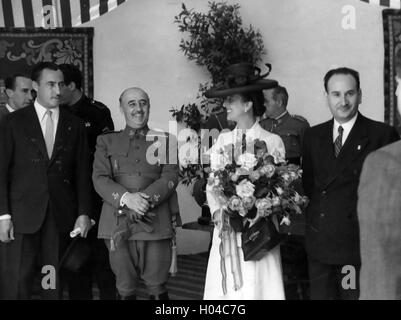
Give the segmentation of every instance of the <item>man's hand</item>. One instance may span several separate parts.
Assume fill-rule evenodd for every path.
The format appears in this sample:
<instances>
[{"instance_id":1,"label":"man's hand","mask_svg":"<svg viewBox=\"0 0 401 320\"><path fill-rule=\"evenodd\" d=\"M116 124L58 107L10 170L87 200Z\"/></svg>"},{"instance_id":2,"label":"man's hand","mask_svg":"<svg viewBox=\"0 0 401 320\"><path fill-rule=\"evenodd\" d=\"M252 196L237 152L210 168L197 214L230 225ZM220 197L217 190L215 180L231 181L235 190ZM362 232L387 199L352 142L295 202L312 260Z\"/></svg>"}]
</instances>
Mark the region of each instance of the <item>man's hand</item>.
<instances>
[{"instance_id":1,"label":"man's hand","mask_svg":"<svg viewBox=\"0 0 401 320\"><path fill-rule=\"evenodd\" d=\"M90 229L92 225L91 224L90 218L86 215L80 215L76 220L74 227L74 230L78 228L80 228L80 233L81 237L86 238L87 236L87 234Z\"/></svg>"},{"instance_id":2,"label":"man's hand","mask_svg":"<svg viewBox=\"0 0 401 320\"><path fill-rule=\"evenodd\" d=\"M139 213L134 210L129 210L128 216L131 221L132 222L140 220L144 215L143 215Z\"/></svg>"},{"instance_id":3,"label":"man's hand","mask_svg":"<svg viewBox=\"0 0 401 320\"><path fill-rule=\"evenodd\" d=\"M5 220L0 220L0 241L6 243L10 242L10 241L14 240L14 231L13 224L11 220L12 219L3 219Z\"/></svg>"},{"instance_id":4,"label":"man's hand","mask_svg":"<svg viewBox=\"0 0 401 320\"><path fill-rule=\"evenodd\" d=\"M145 215L146 213L149 209L150 205L148 201L149 197L149 196L143 193L139 192L135 193L129 193L125 195L124 201L125 205L130 209L135 211L137 214L141 215Z\"/></svg>"}]
</instances>

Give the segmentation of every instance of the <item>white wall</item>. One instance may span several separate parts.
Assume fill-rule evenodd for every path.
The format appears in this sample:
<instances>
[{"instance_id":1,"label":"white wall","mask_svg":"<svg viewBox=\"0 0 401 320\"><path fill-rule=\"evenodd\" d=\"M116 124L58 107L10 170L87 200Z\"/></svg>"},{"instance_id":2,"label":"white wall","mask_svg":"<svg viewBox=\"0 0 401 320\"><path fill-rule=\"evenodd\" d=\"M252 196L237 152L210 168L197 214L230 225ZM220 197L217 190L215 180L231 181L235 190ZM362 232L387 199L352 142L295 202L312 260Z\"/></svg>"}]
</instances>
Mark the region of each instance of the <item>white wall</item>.
<instances>
[{"instance_id":1,"label":"white wall","mask_svg":"<svg viewBox=\"0 0 401 320\"><path fill-rule=\"evenodd\" d=\"M229 0L228 3L240 3L244 25L251 24L261 31L268 54L264 60L273 64L271 76L287 87L290 94L289 110L294 113L301 114L314 124L327 120L330 116L324 100L322 79L327 70L336 66L349 66L360 71L363 94L363 103L361 109L366 115L379 120L384 120L383 75L383 38L381 8L356 0ZM173 23L174 17L181 9L181 1L169 0L129 0L117 9L98 19L84 25L95 27L94 56L95 98L107 104L111 109L117 128L123 127L123 119L118 110L118 97L122 90L130 86L140 86L149 92L152 106L151 125L167 130L167 121L170 117L169 109L173 106L179 106L193 100L197 92L198 84L208 78L207 72L184 57L178 46L182 36L178 31L177 25ZM342 8L346 5L353 5L356 10L356 30L345 30L340 26L343 18ZM184 0L187 7L206 11L208 1Z\"/></svg>"}]
</instances>

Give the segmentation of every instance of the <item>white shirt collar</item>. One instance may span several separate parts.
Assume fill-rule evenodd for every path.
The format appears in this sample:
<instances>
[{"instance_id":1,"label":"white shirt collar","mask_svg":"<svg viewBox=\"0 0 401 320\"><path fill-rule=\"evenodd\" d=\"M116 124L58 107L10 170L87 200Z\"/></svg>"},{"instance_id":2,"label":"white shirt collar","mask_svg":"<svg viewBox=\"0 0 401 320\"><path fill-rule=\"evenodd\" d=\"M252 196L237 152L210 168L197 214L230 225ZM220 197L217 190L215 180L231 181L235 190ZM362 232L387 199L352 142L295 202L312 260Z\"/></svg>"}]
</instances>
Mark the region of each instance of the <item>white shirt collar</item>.
<instances>
[{"instance_id":1,"label":"white shirt collar","mask_svg":"<svg viewBox=\"0 0 401 320\"><path fill-rule=\"evenodd\" d=\"M242 135L244 132L249 140L250 137L255 137L259 131L260 131L261 127L258 121L255 121L255 122L251 128L246 130L242 129L238 129L237 125L234 130L233 129L234 137L236 137L240 134Z\"/></svg>"},{"instance_id":2,"label":"white shirt collar","mask_svg":"<svg viewBox=\"0 0 401 320\"><path fill-rule=\"evenodd\" d=\"M6 107L10 113L16 111L12 108L11 107L8 103L7 104L6 102Z\"/></svg>"},{"instance_id":3,"label":"white shirt collar","mask_svg":"<svg viewBox=\"0 0 401 320\"><path fill-rule=\"evenodd\" d=\"M346 122L341 124L335 119L334 118L333 133L333 142L334 142L338 135L338 129L340 125L341 125L344 130L343 129L343 134L342 143L343 145L347 138L355 123L358 116L358 111L353 118Z\"/></svg>"},{"instance_id":4,"label":"white shirt collar","mask_svg":"<svg viewBox=\"0 0 401 320\"><path fill-rule=\"evenodd\" d=\"M38 116L39 121L43 121L43 119L48 109L47 109L40 104L37 100L35 100L34 105L36 112ZM59 111L59 107L57 107L51 109L52 113L52 116L53 120L58 119Z\"/></svg>"}]
</instances>

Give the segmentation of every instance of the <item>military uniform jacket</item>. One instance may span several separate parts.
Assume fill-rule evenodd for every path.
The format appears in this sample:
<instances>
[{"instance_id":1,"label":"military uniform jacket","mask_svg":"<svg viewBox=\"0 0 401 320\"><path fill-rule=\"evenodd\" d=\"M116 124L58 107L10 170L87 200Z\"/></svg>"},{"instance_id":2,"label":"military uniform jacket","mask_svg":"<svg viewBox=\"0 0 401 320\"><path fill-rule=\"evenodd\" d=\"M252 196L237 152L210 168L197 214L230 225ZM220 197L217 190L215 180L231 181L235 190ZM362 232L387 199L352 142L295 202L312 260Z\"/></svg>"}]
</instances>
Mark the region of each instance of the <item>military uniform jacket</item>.
<instances>
[{"instance_id":1,"label":"military uniform jacket","mask_svg":"<svg viewBox=\"0 0 401 320\"><path fill-rule=\"evenodd\" d=\"M85 126L90 154L90 162L92 165L96 146L96 140L99 135L106 132L114 130L114 126L109 109L102 103L89 98L83 94L80 100L71 106L65 106L64 108L68 109L71 113L83 120ZM102 200L92 187L93 209L93 217L96 221L95 230L97 229L102 205Z\"/></svg>"},{"instance_id":2,"label":"military uniform jacket","mask_svg":"<svg viewBox=\"0 0 401 320\"><path fill-rule=\"evenodd\" d=\"M269 118L261 120L260 124L262 128L268 131L279 135L282 139L285 145L286 159L293 163L299 164L302 151L303 137L306 129L309 128L309 123L303 118L299 116L295 115L290 115L287 111L275 119Z\"/></svg>"},{"instance_id":3,"label":"military uniform jacket","mask_svg":"<svg viewBox=\"0 0 401 320\"><path fill-rule=\"evenodd\" d=\"M368 119L359 113L356 121L337 158L334 154L333 131L333 120L324 123L308 129L305 134L302 166L303 170L303 183L305 192L311 201L306 210L306 248L308 255L323 263L337 265L360 265L359 228L357 214L357 192L361 170L365 159L369 153L399 139L399 135L395 129L382 123Z\"/></svg>"},{"instance_id":4,"label":"military uniform jacket","mask_svg":"<svg viewBox=\"0 0 401 320\"><path fill-rule=\"evenodd\" d=\"M114 130L114 125L112 120L110 111L107 106L98 101L89 98L83 94L80 100L73 105L67 107L73 114L81 119L84 123L87 134L88 139L88 143L92 157L95 151L96 141L98 136L103 133Z\"/></svg>"},{"instance_id":5,"label":"military uniform jacket","mask_svg":"<svg viewBox=\"0 0 401 320\"><path fill-rule=\"evenodd\" d=\"M166 133L153 131L146 128L136 130L127 126L123 131L105 134L98 137L93 168L93 180L95 189L104 201L99 224L98 238L110 238L117 224L116 212L120 206L121 197L126 192L142 192L149 195L154 205L151 211L156 214L151 223L155 231L149 232L144 230L134 233L130 239L135 240L155 240L171 238L173 234L172 227L172 211L169 206L169 199L174 194L178 181L178 168L176 162L172 164L167 164L169 149L169 139Z\"/></svg>"}]
</instances>

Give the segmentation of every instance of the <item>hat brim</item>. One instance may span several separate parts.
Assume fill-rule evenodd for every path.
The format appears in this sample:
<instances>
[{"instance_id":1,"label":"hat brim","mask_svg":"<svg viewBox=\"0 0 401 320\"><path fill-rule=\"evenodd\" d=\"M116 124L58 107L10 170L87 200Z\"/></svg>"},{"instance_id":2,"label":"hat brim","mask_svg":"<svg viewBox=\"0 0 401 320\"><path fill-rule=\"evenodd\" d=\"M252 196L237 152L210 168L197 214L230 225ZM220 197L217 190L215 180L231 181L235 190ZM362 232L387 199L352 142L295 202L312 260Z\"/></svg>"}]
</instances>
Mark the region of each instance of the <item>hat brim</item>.
<instances>
[{"instance_id":1,"label":"hat brim","mask_svg":"<svg viewBox=\"0 0 401 320\"><path fill-rule=\"evenodd\" d=\"M244 86L238 87L234 87L230 88L225 85L218 87L214 87L204 93L207 98L213 98L224 97L240 93L244 93L249 92L269 89L274 88L278 86L278 82L274 80L261 79L255 82Z\"/></svg>"}]
</instances>

